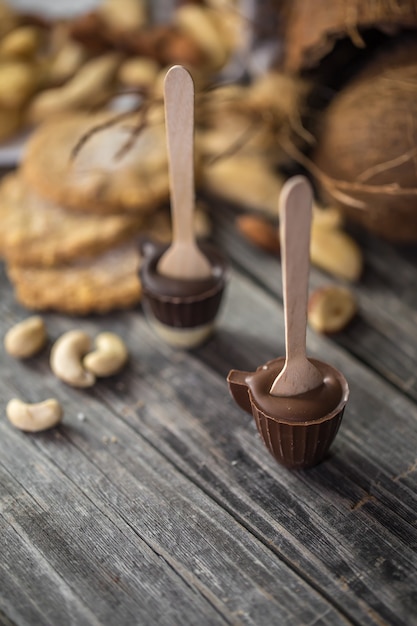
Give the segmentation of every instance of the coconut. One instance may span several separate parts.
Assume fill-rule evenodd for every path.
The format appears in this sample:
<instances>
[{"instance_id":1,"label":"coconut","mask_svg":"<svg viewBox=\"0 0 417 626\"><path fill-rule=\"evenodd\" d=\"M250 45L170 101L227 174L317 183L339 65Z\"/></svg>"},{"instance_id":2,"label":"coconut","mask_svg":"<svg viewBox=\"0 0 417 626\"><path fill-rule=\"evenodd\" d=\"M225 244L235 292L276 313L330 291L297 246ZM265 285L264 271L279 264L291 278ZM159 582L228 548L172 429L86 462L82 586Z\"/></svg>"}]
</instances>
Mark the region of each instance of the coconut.
<instances>
[{"instance_id":1,"label":"coconut","mask_svg":"<svg viewBox=\"0 0 417 626\"><path fill-rule=\"evenodd\" d=\"M375 55L363 70L337 94L319 118L316 148L308 165L326 199L340 206L346 214L378 234L393 241L417 241L417 42L402 39L399 43Z\"/></svg>"},{"instance_id":2,"label":"coconut","mask_svg":"<svg viewBox=\"0 0 417 626\"><path fill-rule=\"evenodd\" d=\"M282 64L285 70L295 72L316 67L324 57L330 53L339 40L349 38L356 48L364 48L366 43L362 35L367 31L373 29L395 36L401 29L417 29L417 6L415 0L350 0L316 0L310 3L303 0L287 0L279 4L278 9L281 13L281 35L284 41Z\"/></svg>"}]
</instances>

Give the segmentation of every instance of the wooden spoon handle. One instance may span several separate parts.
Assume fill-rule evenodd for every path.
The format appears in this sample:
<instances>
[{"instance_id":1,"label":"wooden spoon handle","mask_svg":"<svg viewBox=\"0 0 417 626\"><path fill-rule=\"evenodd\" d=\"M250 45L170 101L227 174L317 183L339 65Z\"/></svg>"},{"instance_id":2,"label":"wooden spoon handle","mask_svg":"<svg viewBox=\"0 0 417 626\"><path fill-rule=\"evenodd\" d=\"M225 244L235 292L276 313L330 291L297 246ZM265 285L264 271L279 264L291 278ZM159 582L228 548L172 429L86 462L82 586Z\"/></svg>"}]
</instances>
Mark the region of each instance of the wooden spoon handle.
<instances>
[{"instance_id":1,"label":"wooden spoon handle","mask_svg":"<svg viewBox=\"0 0 417 626\"><path fill-rule=\"evenodd\" d=\"M173 236L171 245L158 261L158 272L165 276L177 279L195 279L206 278L211 275L211 266L209 261L199 249L195 240L193 215L194 207L194 170L193 147L194 117L194 86L191 76L187 70L181 66L173 66L168 72L165 78L165 111L171 197L171 211L173 227Z\"/></svg>"},{"instance_id":2,"label":"wooden spoon handle","mask_svg":"<svg viewBox=\"0 0 417 626\"><path fill-rule=\"evenodd\" d=\"M193 224L192 216L194 208L194 167L193 144L194 122L194 86L192 78L188 71L181 66L175 65L166 74L164 86L166 130L169 158L169 174L171 194L171 208L173 227L173 242L185 242L194 241Z\"/></svg>"},{"instance_id":3,"label":"wooden spoon handle","mask_svg":"<svg viewBox=\"0 0 417 626\"><path fill-rule=\"evenodd\" d=\"M312 214L312 189L306 178L297 175L286 184L280 197L281 246L282 256L283 286L286 338L286 361L291 361L306 357L306 338L307 316L308 292L310 237Z\"/></svg>"},{"instance_id":4,"label":"wooden spoon handle","mask_svg":"<svg viewBox=\"0 0 417 626\"><path fill-rule=\"evenodd\" d=\"M310 235L312 215L312 190L306 178L298 175L286 183L281 193L280 200L281 241L283 286L286 339L286 358L284 367L271 386L270 393L277 396L290 396L300 394L320 386L323 382L322 373L306 358L306 339L310 242Z\"/></svg>"}]
</instances>

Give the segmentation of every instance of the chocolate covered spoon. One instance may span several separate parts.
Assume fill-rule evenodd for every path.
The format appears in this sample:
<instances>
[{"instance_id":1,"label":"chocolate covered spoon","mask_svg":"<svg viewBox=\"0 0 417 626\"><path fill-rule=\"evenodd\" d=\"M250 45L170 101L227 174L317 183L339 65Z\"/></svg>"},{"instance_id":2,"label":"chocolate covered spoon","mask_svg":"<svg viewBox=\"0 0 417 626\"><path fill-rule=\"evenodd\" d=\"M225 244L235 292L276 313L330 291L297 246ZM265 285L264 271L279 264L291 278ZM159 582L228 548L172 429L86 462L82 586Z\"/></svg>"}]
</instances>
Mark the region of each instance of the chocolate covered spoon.
<instances>
[{"instance_id":1,"label":"chocolate covered spoon","mask_svg":"<svg viewBox=\"0 0 417 626\"><path fill-rule=\"evenodd\" d=\"M286 357L280 357L259 366L255 372L231 370L227 378L230 392L238 405L254 417L258 431L265 445L278 462L292 469L311 467L323 460L338 431L349 395L349 386L342 373L327 363L306 357L307 295L312 194L307 180L300 175L286 182L280 197L281 239L282 251L286 340Z\"/></svg>"},{"instance_id":2,"label":"chocolate covered spoon","mask_svg":"<svg viewBox=\"0 0 417 626\"><path fill-rule=\"evenodd\" d=\"M311 219L312 192L306 179L299 176L288 181L283 189L280 200L281 216L281 235L283 259L284 300L286 332L286 358L280 357L259 366L254 372L231 370L228 376L229 389L236 403L243 409L253 415L260 435L265 445L278 462L289 468L298 469L310 467L323 460L338 431L349 395L348 383L342 373L327 363L314 359L306 360L307 293L309 262L309 239Z\"/></svg>"},{"instance_id":3,"label":"chocolate covered spoon","mask_svg":"<svg viewBox=\"0 0 417 626\"><path fill-rule=\"evenodd\" d=\"M188 71L181 66L177 65L171 68L166 75L164 86L166 127L168 148L171 198L171 210L173 226L173 237L172 244L159 260L157 269L160 274L172 278L190 280L207 278L211 276L212 269L209 261L196 244L193 225L194 199L194 162L193 153L194 113L194 86L192 78Z\"/></svg>"},{"instance_id":4,"label":"chocolate covered spoon","mask_svg":"<svg viewBox=\"0 0 417 626\"><path fill-rule=\"evenodd\" d=\"M294 396L314 389L323 383L323 376L316 366L307 359L306 352L306 340L308 289L310 237L312 214L312 192L310 184L304 176L295 176L285 184L280 196L280 228L284 301L286 356L284 367L271 385L270 394L277 396Z\"/></svg>"}]
</instances>

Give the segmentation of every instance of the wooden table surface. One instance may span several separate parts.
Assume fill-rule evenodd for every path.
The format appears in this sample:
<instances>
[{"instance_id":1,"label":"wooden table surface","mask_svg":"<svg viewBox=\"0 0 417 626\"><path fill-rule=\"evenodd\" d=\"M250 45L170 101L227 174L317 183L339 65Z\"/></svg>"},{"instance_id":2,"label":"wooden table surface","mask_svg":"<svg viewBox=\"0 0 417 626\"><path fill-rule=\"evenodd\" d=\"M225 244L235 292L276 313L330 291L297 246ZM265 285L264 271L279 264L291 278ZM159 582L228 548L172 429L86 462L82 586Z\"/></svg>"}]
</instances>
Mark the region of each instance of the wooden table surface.
<instances>
[{"instance_id":1,"label":"wooden table surface","mask_svg":"<svg viewBox=\"0 0 417 626\"><path fill-rule=\"evenodd\" d=\"M250 247L232 230L232 213L225 211L216 220L216 240L231 259L230 282L215 337L191 353L173 350L155 337L140 310L80 319L53 314L44 315L51 342L66 330L78 327L95 334L108 328L122 335L130 348L131 360L122 373L87 390L72 389L50 374L47 351L24 363L0 351L0 391L3 408L0 420L0 624L23 626L148 625L186 626L235 624L287 626L417 624L417 249L392 246L363 233L359 236L367 264L363 278L355 288L361 311L348 329L330 339L308 332L308 353L341 368L350 383L351 394L342 426L327 459L311 470L291 472L278 465L260 442L252 417L241 411L230 398L225 379L230 368L251 369L285 352L279 260ZM66 415L62 426L36 435L21 433L8 423L3 407L14 395L33 402L53 395L61 401ZM1 333L29 314L14 301L12 290L2 271L0 311ZM332 282L328 275L312 270L311 287Z\"/></svg>"}]
</instances>

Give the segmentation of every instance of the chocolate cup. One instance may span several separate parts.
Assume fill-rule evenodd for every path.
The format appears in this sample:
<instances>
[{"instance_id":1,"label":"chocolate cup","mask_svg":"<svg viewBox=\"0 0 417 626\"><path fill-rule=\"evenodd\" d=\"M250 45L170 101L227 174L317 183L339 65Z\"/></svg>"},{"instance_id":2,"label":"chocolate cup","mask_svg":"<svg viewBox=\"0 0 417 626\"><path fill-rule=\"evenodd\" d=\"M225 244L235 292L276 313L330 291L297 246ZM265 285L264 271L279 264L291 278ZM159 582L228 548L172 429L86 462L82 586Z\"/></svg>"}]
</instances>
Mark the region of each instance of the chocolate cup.
<instances>
[{"instance_id":1,"label":"chocolate cup","mask_svg":"<svg viewBox=\"0 0 417 626\"><path fill-rule=\"evenodd\" d=\"M316 414L311 416L306 413L295 415L289 411L272 415L267 412L254 397L254 378L264 376L268 391L273 380L281 371L285 362L285 358L278 358L267 363L257 369L255 373L232 370L228 376L228 382L231 395L239 406L254 417L258 431L265 445L269 451L279 463L290 469L304 469L314 466L324 459L339 429L349 394L348 384L343 374L326 363L313 359L308 359L325 374L330 374L334 377L337 387L337 398L332 407L323 415ZM307 393L294 397L296 401L302 404L307 397ZM269 402L274 397L269 395Z\"/></svg>"},{"instance_id":2,"label":"chocolate cup","mask_svg":"<svg viewBox=\"0 0 417 626\"><path fill-rule=\"evenodd\" d=\"M183 347L194 347L206 339L212 331L215 319L218 313L226 283L227 266L224 259L216 250L206 245L200 245L201 249L210 262L212 269L212 276L199 280L184 280L174 279L159 274L157 270L158 262L168 246L146 241L141 246L143 262L139 273L142 285L144 309L149 321L155 321L154 328L167 341L172 344Z\"/></svg>"}]
</instances>

